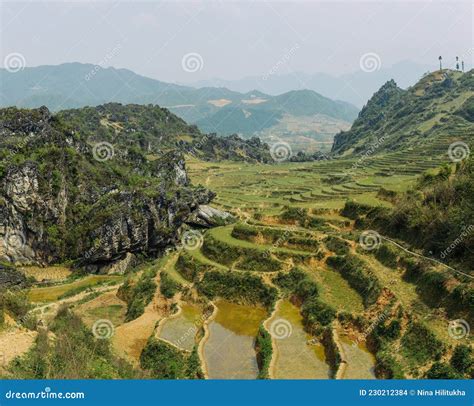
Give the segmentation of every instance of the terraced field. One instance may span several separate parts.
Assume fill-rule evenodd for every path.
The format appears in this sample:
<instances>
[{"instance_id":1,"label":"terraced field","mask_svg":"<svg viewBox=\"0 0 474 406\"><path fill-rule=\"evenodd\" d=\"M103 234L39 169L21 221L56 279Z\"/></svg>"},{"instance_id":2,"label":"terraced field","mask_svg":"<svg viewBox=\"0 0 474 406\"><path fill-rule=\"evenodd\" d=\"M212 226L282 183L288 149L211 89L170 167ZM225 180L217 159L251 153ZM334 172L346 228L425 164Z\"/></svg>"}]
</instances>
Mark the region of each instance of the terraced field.
<instances>
[{"instance_id":1,"label":"terraced field","mask_svg":"<svg viewBox=\"0 0 474 406\"><path fill-rule=\"evenodd\" d=\"M176 269L197 287L198 292L211 299L221 297L220 283L234 284L230 278L226 283L213 279L212 289L201 289L209 273L229 275L245 274L254 276L267 286L277 290L276 296L285 300L287 312L275 309L262 325L271 335L273 353L268 372L270 378L316 378L333 377L346 379L379 377L422 377L436 359L447 360L457 344L473 345L470 337L460 341L449 332L450 321L461 314L446 314L431 303L416 283L408 280L404 269L394 269L379 261L376 251L363 250L358 241L361 230L356 229L352 220L341 215L341 209L348 200L372 206L391 206L391 192L404 192L414 185L419 174L432 171L449 161L446 155L447 146L462 133L407 151L368 157L361 161L351 159L305 163L285 163L275 166L228 163L215 165L191 160L189 164L192 180L217 192L215 205L232 213L237 219L237 223L204 231L203 244L199 249L181 252ZM305 317L305 303L299 294L278 282L285 275L290 275L295 268L302 270L307 277L318 286L318 300L336 312L330 323L311 323L311 315ZM413 327L423 325L423 338L417 337L418 344L427 337L446 349L442 355L430 355L415 367L413 350L409 344ZM362 285L356 281L346 265L336 266L328 257L353 257L368 275ZM263 299L247 292L244 286L239 290L225 298L241 304L263 304ZM284 340L271 331L272 321L283 319L290 335ZM447 275L455 280L456 275L446 267L432 263L432 271ZM397 331L391 339L380 339L378 332L396 326ZM378 289L373 299L367 300L367 288L364 284L376 284ZM304 317L294 317L287 306L295 306ZM396 246L387 243L401 257L406 254ZM258 343L255 356L259 359Z\"/></svg>"},{"instance_id":2,"label":"terraced field","mask_svg":"<svg viewBox=\"0 0 474 406\"><path fill-rule=\"evenodd\" d=\"M47 309L56 311L63 301L71 305L89 328L102 318L110 321L113 327L111 340L116 353L136 367L143 367L143 355L151 345L164 345L158 353L174 365L193 361L199 365L197 376L202 378L232 379L236 378L305 379L421 378L436 361L448 361L458 344L473 345L469 335L461 340L451 334L449 328L451 320L471 317L462 311L451 310L443 296L434 301L416 282L407 277L407 268L389 265L378 250L367 250L358 242L361 232L342 210L348 200L360 205L391 207L393 193L406 191L415 184L417 175L449 162L444 150L458 135L454 134L429 145L406 151L367 157L363 160L343 159L306 163L284 163L277 165L258 165L230 162L208 163L189 158L188 164L191 180L216 192L214 206L232 213L236 221L215 228L197 230L203 239L198 246L182 247L167 253L163 258L143 264L125 276L95 275L70 280L68 271L46 282L46 286L33 288L29 294L39 313ZM384 239L381 244L407 263L418 258ZM443 266L431 262L430 271L448 276L454 287L459 281L455 273ZM45 272L31 269L29 274L40 280ZM153 377L170 378L155 371Z\"/></svg>"}]
</instances>

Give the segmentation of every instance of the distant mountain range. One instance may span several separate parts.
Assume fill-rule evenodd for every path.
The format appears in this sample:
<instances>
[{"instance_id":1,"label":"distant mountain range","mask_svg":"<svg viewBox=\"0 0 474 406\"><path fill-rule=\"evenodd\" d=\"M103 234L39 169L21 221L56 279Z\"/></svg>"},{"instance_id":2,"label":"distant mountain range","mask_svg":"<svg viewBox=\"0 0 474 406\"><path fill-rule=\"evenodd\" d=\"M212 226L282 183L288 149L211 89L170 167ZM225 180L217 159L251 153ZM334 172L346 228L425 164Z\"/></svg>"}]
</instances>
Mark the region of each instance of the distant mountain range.
<instances>
[{"instance_id":1,"label":"distant mountain range","mask_svg":"<svg viewBox=\"0 0 474 406\"><path fill-rule=\"evenodd\" d=\"M382 65L380 69L373 72L365 72L361 70L351 73L338 76L321 73L310 74L299 72L288 74L278 74L246 77L238 80L213 79L191 83L192 86L201 87L225 87L232 90L245 93L253 89L272 95L282 94L291 90L297 90L308 89L313 90L327 97L346 101L360 107L364 106L369 98L388 80L393 79L398 83L401 88L406 88L416 83L426 72L435 70L437 66L419 64L409 61L403 61L386 68Z\"/></svg>"},{"instance_id":2,"label":"distant mountain range","mask_svg":"<svg viewBox=\"0 0 474 406\"><path fill-rule=\"evenodd\" d=\"M314 150L330 146L334 134L349 128L352 121L357 117L358 109L349 103L329 99L312 90L295 90L276 96L272 96L255 90L244 93L233 91L223 87L207 87L197 88L167 83L139 75L127 69L103 68L91 64L68 63L60 65L32 67L13 73L0 68L0 107L13 106L34 108L43 105L54 111L87 106L94 106L111 102L143 104L157 104L170 110L191 124L195 124L203 131L225 135L236 133L246 137L257 135L268 142L275 139L287 141L298 149Z\"/></svg>"}]
</instances>

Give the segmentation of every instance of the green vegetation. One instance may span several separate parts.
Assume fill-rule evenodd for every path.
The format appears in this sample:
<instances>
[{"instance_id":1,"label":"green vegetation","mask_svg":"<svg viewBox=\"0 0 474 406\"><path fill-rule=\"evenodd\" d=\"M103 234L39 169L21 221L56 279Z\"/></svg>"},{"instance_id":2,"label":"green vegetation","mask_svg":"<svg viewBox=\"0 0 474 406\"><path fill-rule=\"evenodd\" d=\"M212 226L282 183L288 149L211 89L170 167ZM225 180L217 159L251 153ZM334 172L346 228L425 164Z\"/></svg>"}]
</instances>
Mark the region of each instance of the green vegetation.
<instances>
[{"instance_id":1,"label":"green vegetation","mask_svg":"<svg viewBox=\"0 0 474 406\"><path fill-rule=\"evenodd\" d=\"M196 348L194 348L191 354L181 350L161 340L151 337L140 355L140 364L142 368L150 372L153 379L197 379L202 378L202 372L200 366Z\"/></svg>"},{"instance_id":2,"label":"green vegetation","mask_svg":"<svg viewBox=\"0 0 474 406\"><path fill-rule=\"evenodd\" d=\"M172 279L167 273L162 271L160 274L160 291L163 296L167 298L171 298L181 289L181 285Z\"/></svg>"},{"instance_id":3,"label":"green vegetation","mask_svg":"<svg viewBox=\"0 0 474 406\"><path fill-rule=\"evenodd\" d=\"M29 269L30 281L18 273L0 271L0 280L8 282L0 297L0 324L11 324L11 318L28 329L42 329L29 314L38 313L54 334L64 331L60 319L72 330L79 315L88 326L92 318L106 318L121 326L115 343L131 343L123 355L139 361L145 377L191 379L202 377L196 345L205 329L193 329L185 351L155 336L156 322L169 315L150 311L136 323L126 324L143 314L156 295L158 279L161 294L171 306L171 312L184 303L209 310L211 300L226 310L216 313L246 334L250 359L256 354L260 378L268 379L272 350L270 335L261 324L278 299L283 299L277 311L299 324L293 337L296 349L304 342L308 363L315 355L335 373L341 362L336 335L345 349L348 370L367 373L374 364L377 378L468 378L473 376L472 339L455 340L447 327L452 320L463 319L471 325L474 318L474 287L468 275L472 269L472 195L472 156L455 164L447 160L448 145L456 141L467 142L472 131L472 102L471 75L448 72L447 79L430 74L415 87L404 92L389 82L367 106L350 132L340 134L334 148L345 156L310 162L300 153L292 161L266 165L267 150L255 139L242 144L236 136L221 140L214 135L205 137L166 110L153 106L123 106L115 104L64 112L53 117L46 110L22 111L6 109L0 113L6 133L0 149L0 175L5 184L14 181L16 174L38 180L39 197L49 202L68 198L63 221L50 221L55 215L23 217L28 230L44 230L42 244L54 261L65 260L81 269L63 281L42 281L44 273ZM231 213L238 221L234 224L219 224L205 231L201 248L174 252L150 266L149 258L160 254L164 245L175 240L183 222L191 222L194 208L208 203L216 193L212 205ZM74 371L61 366L67 352L54 349L55 341L41 333L38 343L15 364L17 376L49 376L44 365L58 359L53 376L71 376ZM119 377L137 374L100 345L86 337L77 356L90 358L83 376ZM60 314L58 320L48 323L56 307L41 304L34 312L28 298L41 302L69 299L78 316ZM128 252L133 253L134 268L122 277L87 273L109 272L110 259L130 259ZM99 162L90 157L93 144L102 139L115 145L115 159ZM377 230L383 238L377 249L368 251L357 242L362 230ZM24 129L32 126L49 140L47 144L31 144ZM196 320L184 312L173 321L181 332L182 320L194 327ZM127 303L127 309L114 295L115 290L99 286L124 280L117 295ZM185 151L191 182L186 178L183 156L174 152L175 148ZM240 156L240 162L204 162L215 157L233 160ZM0 207L10 211L10 199L0 197ZM327 366L320 365L310 372L327 375ZM239 323L235 323L232 307L241 308ZM434 257L454 267L455 271L425 257ZM253 311L260 314L250 330ZM283 303L291 304L293 311L285 313ZM78 338L59 338L74 344ZM28 284L35 284L27 295Z\"/></svg>"},{"instance_id":4,"label":"green vegetation","mask_svg":"<svg viewBox=\"0 0 474 406\"><path fill-rule=\"evenodd\" d=\"M263 325L261 325L257 334L255 342L255 348L256 350L258 367L259 367L258 379L269 379L269 368L273 352L271 335L268 332Z\"/></svg>"},{"instance_id":5,"label":"green vegetation","mask_svg":"<svg viewBox=\"0 0 474 406\"><path fill-rule=\"evenodd\" d=\"M431 360L439 360L441 356L445 351L445 347L426 326L418 322L411 322L401 341L403 348L404 354L412 360L420 364L424 364Z\"/></svg>"},{"instance_id":6,"label":"green vegetation","mask_svg":"<svg viewBox=\"0 0 474 406\"><path fill-rule=\"evenodd\" d=\"M415 85L406 90L399 88L393 80L388 81L376 92L361 111L349 131L339 133L334 139L333 152L342 153L350 150L356 153L362 153L368 150L374 149L379 153L397 149L407 149L421 143L432 148L434 141L446 134L458 132L471 124L473 78L472 71L465 74L458 71L444 70L434 72L424 77Z\"/></svg>"},{"instance_id":7,"label":"green vegetation","mask_svg":"<svg viewBox=\"0 0 474 406\"><path fill-rule=\"evenodd\" d=\"M457 371L460 374L464 374L472 378L474 371L474 352L472 348L466 345L458 345L455 349L451 358L450 363L453 369Z\"/></svg>"},{"instance_id":8,"label":"green vegetation","mask_svg":"<svg viewBox=\"0 0 474 406\"><path fill-rule=\"evenodd\" d=\"M277 297L277 290L273 287L266 285L259 276L253 275L249 273L238 273L230 271L226 272L216 271L211 271L206 273L201 281L197 285L199 292L211 299L218 297L233 301L246 303L261 304L269 309L273 307Z\"/></svg>"},{"instance_id":9,"label":"green vegetation","mask_svg":"<svg viewBox=\"0 0 474 406\"><path fill-rule=\"evenodd\" d=\"M428 183L420 181L417 190L401 196L394 209L386 211L379 211L368 214L367 219L362 223L365 228L373 227L381 230L385 233L404 240L416 247L422 248L426 254L432 253L443 261L459 264L468 269L472 269L474 265L474 234L472 230L472 219L474 215L474 209L472 205L472 196L474 192L474 161L472 157L461 162L456 171L451 177L441 176Z\"/></svg>"},{"instance_id":10,"label":"green vegetation","mask_svg":"<svg viewBox=\"0 0 474 406\"><path fill-rule=\"evenodd\" d=\"M305 301L302 307L301 312L304 321L305 327L309 332L316 332L322 326L328 326L335 318L336 314L336 310L331 307L315 297L311 297L311 298Z\"/></svg>"},{"instance_id":11,"label":"green vegetation","mask_svg":"<svg viewBox=\"0 0 474 406\"><path fill-rule=\"evenodd\" d=\"M341 274L349 283L362 297L366 306L373 304L378 298L382 289L378 280L373 273L361 259L351 254L347 254L344 256L333 256L328 258L327 263Z\"/></svg>"},{"instance_id":12,"label":"green vegetation","mask_svg":"<svg viewBox=\"0 0 474 406\"><path fill-rule=\"evenodd\" d=\"M219 240L213 236L208 234L205 239L202 248L203 253L209 258L225 265L230 266L234 264L241 269L246 270L266 272L279 270L281 267L281 263L270 256L268 251L264 251L256 248L249 248L245 246L229 245L227 241Z\"/></svg>"},{"instance_id":13,"label":"green vegetation","mask_svg":"<svg viewBox=\"0 0 474 406\"><path fill-rule=\"evenodd\" d=\"M150 303L155 293L157 286L155 282L155 278L157 273L156 269L152 268L144 271L140 278L136 283L129 277L119 289L118 296L127 303L126 321L130 321L135 319L144 313L146 305Z\"/></svg>"},{"instance_id":14,"label":"green vegetation","mask_svg":"<svg viewBox=\"0 0 474 406\"><path fill-rule=\"evenodd\" d=\"M66 307L62 307L50 327L51 331L55 336L54 340L49 339L47 330L41 329L32 349L22 356L14 360L8 367L13 378L20 379L126 379L141 378L140 374L124 361L116 357L111 351L109 341L95 338L90 329L85 326L79 317Z\"/></svg>"}]
</instances>

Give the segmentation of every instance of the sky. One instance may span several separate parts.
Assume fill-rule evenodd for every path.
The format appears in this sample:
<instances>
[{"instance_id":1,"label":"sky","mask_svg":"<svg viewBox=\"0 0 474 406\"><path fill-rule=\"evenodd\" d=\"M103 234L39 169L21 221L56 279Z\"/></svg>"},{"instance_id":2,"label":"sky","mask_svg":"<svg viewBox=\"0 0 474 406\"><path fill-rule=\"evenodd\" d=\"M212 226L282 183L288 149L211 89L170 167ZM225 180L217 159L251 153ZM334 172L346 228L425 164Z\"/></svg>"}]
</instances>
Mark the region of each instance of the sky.
<instances>
[{"instance_id":1,"label":"sky","mask_svg":"<svg viewBox=\"0 0 474 406\"><path fill-rule=\"evenodd\" d=\"M292 72L343 74L358 70L364 64L375 63L386 68L403 60L432 65L437 64L439 55L449 62L457 55L464 59L468 68L472 67L473 21L473 6L471 2L441 1L309 1L113 1L106 0L54 1L32 0L28 2L0 1L0 61L4 62L12 55L20 54L26 66L53 65L68 62L82 62L130 69L140 74L164 81L186 83L214 78L235 79L255 75L281 74Z\"/></svg>"}]
</instances>

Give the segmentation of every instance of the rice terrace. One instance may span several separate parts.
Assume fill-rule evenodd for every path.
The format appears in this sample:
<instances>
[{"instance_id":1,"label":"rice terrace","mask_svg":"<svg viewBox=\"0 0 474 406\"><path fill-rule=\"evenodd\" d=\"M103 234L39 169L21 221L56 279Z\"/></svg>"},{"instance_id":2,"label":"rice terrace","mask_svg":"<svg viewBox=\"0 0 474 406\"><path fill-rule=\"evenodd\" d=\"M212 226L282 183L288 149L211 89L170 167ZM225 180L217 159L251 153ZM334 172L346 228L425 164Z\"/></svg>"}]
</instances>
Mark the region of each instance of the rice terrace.
<instances>
[{"instance_id":1,"label":"rice terrace","mask_svg":"<svg viewBox=\"0 0 474 406\"><path fill-rule=\"evenodd\" d=\"M474 72L468 64L473 49L454 58L422 54L435 66L411 63L389 65L374 51L357 55L357 72L343 72L346 59L332 62L330 71L316 75L297 73L304 83L295 85L294 77L281 71L304 52L316 55L313 35L289 48L263 77L216 81L212 86L203 75L211 75L214 59L187 49L196 32L188 32L185 54L162 75L182 69L171 83L108 65L108 60L119 59L136 40L117 44L106 56L107 67L78 62L26 66L16 53L0 74L0 374L2 380L257 380L343 380L435 380L468 380L474 378L474 123ZM117 26L152 32L159 45L176 43L155 33L155 19L126 15ZM257 44L247 64L264 54ZM154 62L157 69L175 54ZM117 2L117 10L129 10L126 2ZM92 49L99 38L88 41ZM311 63L325 63L315 56Z\"/></svg>"}]
</instances>

